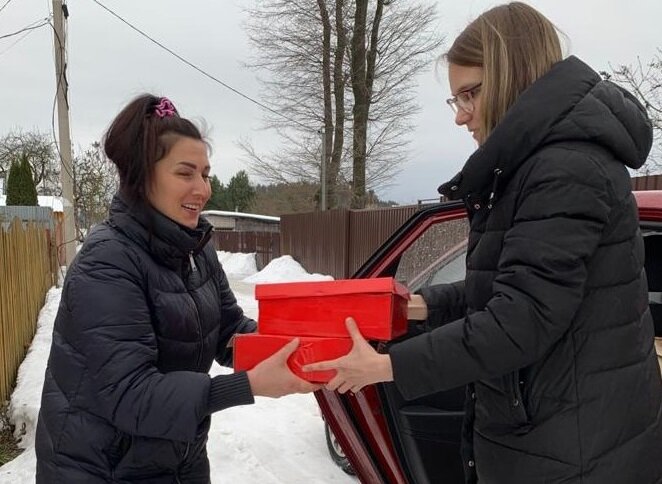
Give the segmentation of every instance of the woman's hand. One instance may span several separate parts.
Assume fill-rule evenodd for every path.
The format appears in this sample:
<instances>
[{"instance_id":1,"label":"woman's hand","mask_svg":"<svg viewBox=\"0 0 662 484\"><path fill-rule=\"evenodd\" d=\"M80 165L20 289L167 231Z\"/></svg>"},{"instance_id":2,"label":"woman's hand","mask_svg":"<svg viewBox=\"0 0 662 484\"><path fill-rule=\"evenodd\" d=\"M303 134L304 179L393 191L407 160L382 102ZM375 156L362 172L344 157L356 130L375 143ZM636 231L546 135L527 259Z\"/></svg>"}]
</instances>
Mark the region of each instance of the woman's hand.
<instances>
[{"instance_id":1,"label":"woman's hand","mask_svg":"<svg viewBox=\"0 0 662 484\"><path fill-rule=\"evenodd\" d=\"M357 392L367 385L393 380L393 374L390 356L386 354L379 354L362 336L353 318L347 318L346 326L353 341L352 350L346 355L337 359L310 364L303 367L303 371L336 370L337 374L325 387L329 390L344 393L348 391Z\"/></svg>"},{"instance_id":2,"label":"woman's hand","mask_svg":"<svg viewBox=\"0 0 662 484\"><path fill-rule=\"evenodd\" d=\"M416 294L412 294L408 303L408 313L407 320L426 320L428 316L427 304L421 295Z\"/></svg>"},{"instance_id":3,"label":"woman's hand","mask_svg":"<svg viewBox=\"0 0 662 484\"><path fill-rule=\"evenodd\" d=\"M322 385L313 384L298 377L291 371L287 364L288 357L297 349L300 340L297 338L287 344L277 352L257 365L252 369L247 371L248 378L252 392L254 396L263 396L275 398L295 393L309 393L321 389Z\"/></svg>"}]
</instances>

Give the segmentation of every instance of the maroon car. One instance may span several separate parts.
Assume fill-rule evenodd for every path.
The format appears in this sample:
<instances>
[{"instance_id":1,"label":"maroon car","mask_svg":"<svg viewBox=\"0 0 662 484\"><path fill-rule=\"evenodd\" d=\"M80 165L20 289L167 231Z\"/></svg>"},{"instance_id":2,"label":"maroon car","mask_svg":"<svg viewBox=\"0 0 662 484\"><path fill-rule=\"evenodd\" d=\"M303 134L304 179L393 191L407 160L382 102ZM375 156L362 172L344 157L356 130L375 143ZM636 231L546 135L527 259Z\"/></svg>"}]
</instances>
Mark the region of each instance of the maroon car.
<instances>
[{"instance_id":1,"label":"maroon car","mask_svg":"<svg viewBox=\"0 0 662 484\"><path fill-rule=\"evenodd\" d=\"M464 403L464 387L408 401L401 396L393 383L370 385L357 394L340 394L324 390L315 393L327 426L327 441L332 457L348 473L356 474L362 483L463 483L464 479L459 449ZM409 287L412 292L424 286L453 282L464 279L468 222L463 202L448 202L426 208L413 216L357 271L353 278L394 277ZM656 326L656 336L662 336L662 191L635 192L639 210L641 231L644 237L651 312ZM422 329L412 322L407 338L418 334ZM385 350L384 344L380 343L379 350Z\"/></svg>"}]
</instances>

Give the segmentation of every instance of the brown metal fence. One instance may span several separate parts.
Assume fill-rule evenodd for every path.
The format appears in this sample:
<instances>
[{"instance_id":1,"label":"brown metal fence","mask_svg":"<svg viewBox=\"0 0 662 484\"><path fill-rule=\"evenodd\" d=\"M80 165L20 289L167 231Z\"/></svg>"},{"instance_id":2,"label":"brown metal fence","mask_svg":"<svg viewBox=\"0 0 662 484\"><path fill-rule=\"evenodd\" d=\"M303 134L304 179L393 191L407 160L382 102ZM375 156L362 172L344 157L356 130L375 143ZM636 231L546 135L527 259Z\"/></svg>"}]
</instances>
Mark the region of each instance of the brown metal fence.
<instances>
[{"instance_id":1,"label":"brown metal fence","mask_svg":"<svg viewBox=\"0 0 662 484\"><path fill-rule=\"evenodd\" d=\"M333 275L336 279L350 277L384 241L388 239L406 220L418 210L418 206L401 207L371 210L349 210L343 209L281 216L281 246L283 254L289 254L309 271Z\"/></svg>"},{"instance_id":2,"label":"brown metal fence","mask_svg":"<svg viewBox=\"0 0 662 484\"><path fill-rule=\"evenodd\" d=\"M662 175L648 175L650 176L632 177L632 189L641 191L650 190L662 190Z\"/></svg>"},{"instance_id":3,"label":"brown metal fence","mask_svg":"<svg viewBox=\"0 0 662 484\"><path fill-rule=\"evenodd\" d=\"M256 262L258 270L260 270L275 258L280 257L280 236L278 232L228 231L215 231L212 235L212 242L216 250L220 250L229 252L252 253L256 253Z\"/></svg>"},{"instance_id":4,"label":"brown metal fence","mask_svg":"<svg viewBox=\"0 0 662 484\"><path fill-rule=\"evenodd\" d=\"M5 401L9 396L15 380L18 368L24 357L35 333L38 314L44 302L47 291L54 284L55 268L54 252L51 248L48 228L32 223L24 224L16 217L6 230L0 227L0 401Z\"/></svg>"},{"instance_id":5,"label":"brown metal fence","mask_svg":"<svg viewBox=\"0 0 662 484\"><path fill-rule=\"evenodd\" d=\"M419 210L418 206L407 206L402 207L374 210L350 211L350 221L348 271L343 277L350 277L374 252L381 245L408 219Z\"/></svg>"},{"instance_id":6,"label":"brown metal fence","mask_svg":"<svg viewBox=\"0 0 662 484\"><path fill-rule=\"evenodd\" d=\"M287 215L281 216L281 245L282 253L290 255L305 267L307 271L333 275L337 278L342 277L348 272L349 262L349 210L341 209L319 212Z\"/></svg>"},{"instance_id":7,"label":"brown metal fence","mask_svg":"<svg viewBox=\"0 0 662 484\"><path fill-rule=\"evenodd\" d=\"M342 209L281 216L280 227L280 242L277 234L268 234L260 232L215 232L214 242L217 249L235 252L257 252L259 269L281 254L291 255L309 271L332 275L336 278L346 278L351 276L368 258L385 241L410 217L420 209L419 205L408 206L370 210L352 210ZM662 190L662 174L632 178L632 186L634 190Z\"/></svg>"}]
</instances>

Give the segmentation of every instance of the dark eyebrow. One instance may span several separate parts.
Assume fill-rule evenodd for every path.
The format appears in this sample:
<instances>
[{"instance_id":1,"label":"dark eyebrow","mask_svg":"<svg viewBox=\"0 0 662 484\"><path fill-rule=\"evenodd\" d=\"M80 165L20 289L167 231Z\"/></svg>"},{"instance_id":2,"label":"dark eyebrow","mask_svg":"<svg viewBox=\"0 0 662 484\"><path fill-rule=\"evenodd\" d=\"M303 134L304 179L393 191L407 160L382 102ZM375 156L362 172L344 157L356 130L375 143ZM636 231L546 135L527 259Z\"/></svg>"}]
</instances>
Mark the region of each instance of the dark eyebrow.
<instances>
[{"instance_id":1,"label":"dark eyebrow","mask_svg":"<svg viewBox=\"0 0 662 484\"><path fill-rule=\"evenodd\" d=\"M178 166L182 165L191 169L196 170L198 166L194 163L186 161L181 161L177 163ZM208 165L204 167L203 172L208 171L210 170L210 166Z\"/></svg>"}]
</instances>

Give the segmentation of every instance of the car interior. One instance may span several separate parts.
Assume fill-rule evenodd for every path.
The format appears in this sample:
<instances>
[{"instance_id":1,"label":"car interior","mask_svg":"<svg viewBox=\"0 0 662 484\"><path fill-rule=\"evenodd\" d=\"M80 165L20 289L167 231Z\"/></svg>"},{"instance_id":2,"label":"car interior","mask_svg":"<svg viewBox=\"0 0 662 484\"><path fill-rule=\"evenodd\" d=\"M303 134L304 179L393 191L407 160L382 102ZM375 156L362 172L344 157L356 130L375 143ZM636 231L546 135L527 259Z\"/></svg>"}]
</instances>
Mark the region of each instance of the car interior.
<instances>
[{"instance_id":1,"label":"car interior","mask_svg":"<svg viewBox=\"0 0 662 484\"><path fill-rule=\"evenodd\" d=\"M662 337L662 233L651 232L649 233L644 233L645 257L645 266L648 283L649 297L649 306L655 329L655 333L656 337Z\"/></svg>"}]
</instances>

